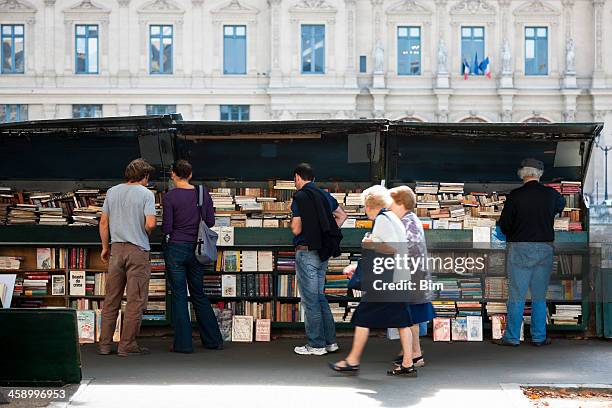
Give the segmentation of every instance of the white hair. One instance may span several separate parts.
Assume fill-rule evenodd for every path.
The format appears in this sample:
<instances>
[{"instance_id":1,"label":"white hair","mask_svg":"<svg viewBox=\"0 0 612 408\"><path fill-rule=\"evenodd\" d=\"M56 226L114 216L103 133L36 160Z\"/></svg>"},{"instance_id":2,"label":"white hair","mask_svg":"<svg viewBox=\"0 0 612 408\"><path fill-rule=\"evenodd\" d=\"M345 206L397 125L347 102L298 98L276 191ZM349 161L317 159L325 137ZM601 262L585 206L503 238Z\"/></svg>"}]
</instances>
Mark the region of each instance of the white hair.
<instances>
[{"instance_id":1,"label":"white hair","mask_svg":"<svg viewBox=\"0 0 612 408\"><path fill-rule=\"evenodd\" d=\"M368 188L361 193L361 198L362 202L365 206L372 207L380 207L387 208L391 206L393 200L388 189L380 185L375 185Z\"/></svg>"},{"instance_id":2,"label":"white hair","mask_svg":"<svg viewBox=\"0 0 612 408\"><path fill-rule=\"evenodd\" d=\"M533 167L521 167L517 172L518 175L521 180L523 180L527 177L534 177L538 179L539 180L542 176L544 171Z\"/></svg>"}]
</instances>

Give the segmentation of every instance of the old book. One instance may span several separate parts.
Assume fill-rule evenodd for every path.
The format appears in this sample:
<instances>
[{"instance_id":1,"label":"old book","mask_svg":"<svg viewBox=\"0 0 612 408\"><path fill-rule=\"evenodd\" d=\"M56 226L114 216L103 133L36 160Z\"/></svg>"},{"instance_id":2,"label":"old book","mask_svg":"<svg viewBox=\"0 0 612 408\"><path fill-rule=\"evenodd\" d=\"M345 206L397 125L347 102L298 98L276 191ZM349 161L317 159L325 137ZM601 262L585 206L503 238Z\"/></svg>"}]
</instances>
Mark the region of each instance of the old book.
<instances>
[{"instance_id":1,"label":"old book","mask_svg":"<svg viewBox=\"0 0 612 408\"><path fill-rule=\"evenodd\" d=\"M63 275L52 275L52 295L62 296L65 295L65 276Z\"/></svg>"},{"instance_id":2,"label":"old book","mask_svg":"<svg viewBox=\"0 0 612 408\"><path fill-rule=\"evenodd\" d=\"M98 342L100 341L101 330L102 316L102 310L100 309L95 309L95 341Z\"/></svg>"},{"instance_id":3,"label":"old book","mask_svg":"<svg viewBox=\"0 0 612 408\"><path fill-rule=\"evenodd\" d=\"M269 342L271 338L271 319L257 319L255 325L256 329L256 333L255 340L258 341L262 341Z\"/></svg>"},{"instance_id":4,"label":"old book","mask_svg":"<svg viewBox=\"0 0 612 408\"><path fill-rule=\"evenodd\" d=\"M467 319L464 315L451 319L452 333L452 337L451 337L453 341L468 341L468 332Z\"/></svg>"},{"instance_id":5,"label":"old book","mask_svg":"<svg viewBox=\"0 0 612 408\"><path fill-rule=\"evenodd\" d=\"M227 275L222 275L222 296L225 297L235 297L237 296L236 291L236 275L232 275L226 274Z\"/></svg>"},{"instance_id":6,"label":"old book","mask_svg":"<svg viewBox=\"0 0 612 408\"><path fill-rule=\"evenodd\" d=\"M433 337L434 341L451 341L451 318L433 318Z\"/></svg>"},{"instance_id":7,"label":"old book","mask_svg":"<svg viewBox=\"0 0 612 408\"><path fill-rule=\"evenodd\" d=\"M255 228L259 227L259 228L263 227L263 219L261 218L247 218L246 223L246 227L255 227Z\"/></svg>"},{"instance_id":8,"label":"old book","mask_svg":"<svg viewBox=\"0 0 612 408\"><path fill-rule=\"evenodd\" d=\"M121 338L122 326L122 311L120 310L117 318L115 330L113 334L113 342L119 342Z\"/></svg>"},{"instance_id":9,"label":"old book","mask_svg":"<svg viewBox=\"0 0 612 408\"><path fill-rule=\"evenodd\" d=\"M52 258L52 252L51 248L36 248L37 264L37 269L53 269Z\"/></svg>"},{"instance_id":10,"label":"old book","mask_svg":"<svg viewBox=\"0 0 612 408\"><path fill-rule=\"evenodd\" d=\"M474 226L472 229L472 239L473 243L490 243L491 241L491 230L489 227L479 226Z\"/></svg>"},{"instance_id":11,"label":"old book","mask_svg":"<svg viewBox=\"0 0 612 408\"><path fill-rule=\"evenodd\" d=\"M235 272L240 271L240 251L232 250L224 250L223 253L223 271L230 272Z\"/></svg>"},{"instance_id":12,"label":"old book","mask_svg":"<svg viewBox=\"0 0 612 408\"><path fill-rule=\"evenodd\" d=\"M258 271L263 272L273 271L274 266L274 262L273 255L272 251L258 251L257 253Z\"/></svg>"},{"instance_id":13,"label":"old book","mask_svg":"<svg viewBox=\"0 0 612 408\"><path fill-rule=\"evenodd\" d=\"M79 343L95 343L95 312L92 310L77 310L77 321L78 329Z\"/></svg>"},{"instance_id":14,"label":"old book","mask_svg":"<svg viewBox=\"0 0 612 408\"><path fill-rule=\"evenodd\" d=\"M506 321L506 314L497 314L492 316L491 315L492 327L492 339L501 339L505 331Z\"/></svg>"},{"instance_id":15,"label":"old book","mask_svg":"<svg viewBox=\"0 0 612 408\"><path fill-rule=\"evenodd\" d=\"M241 253L241 263L242 267L241 270L247 272L254 272L258 270L258 252L254 251L242 250Z\"/></svg>"},{"instance_id":16,"label":"old book","mask_svg":"<svg viewBox=\"0 0 612 408\"><path fill-rule=\"evenodd\" d=\"M482 316L467 316L467 341L483 341L483 333L482 320Z\"/></svg>"},{"instance_id":17,"label":"old book","mask_svg":"<svg viewBox=\"0 0 612 408\"><path fill-rule=\"evenodd\" d=\"M237 342L252 342L253 338L253 316L233 316L232 325L232 341Z\"/></svg>"},{"instance_id":18,"label":"old book","mask_svg":"<svg viewBox=\"0 0 612 408\"><path fill-rule=\"evenodd\" d=\"M86 276L85 271L70 271L70 295L77 296L85 296L86 290Z\"/></svg>"}]
</instances>

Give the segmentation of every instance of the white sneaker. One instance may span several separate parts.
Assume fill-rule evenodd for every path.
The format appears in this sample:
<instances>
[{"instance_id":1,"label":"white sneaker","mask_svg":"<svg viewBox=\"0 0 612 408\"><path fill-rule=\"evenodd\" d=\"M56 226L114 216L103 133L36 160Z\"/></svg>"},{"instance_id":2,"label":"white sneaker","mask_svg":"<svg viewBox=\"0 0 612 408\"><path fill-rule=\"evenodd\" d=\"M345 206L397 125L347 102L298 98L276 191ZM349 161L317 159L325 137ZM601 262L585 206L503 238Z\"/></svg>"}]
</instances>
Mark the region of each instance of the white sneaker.
<instances>
[{"instance_id":1,"label":"white sneaker","mask_svg":"<svg viewBox=\"0 0 612 408\"><path fill-rule=\"evenodd\" d=\"M332 343L334 344L330 344L326 345L325 350L326 348L327 353L333 353L338 351L339 349L339 347L337 343Z\"/></svg>"},{"instance_id":2,"label":"white sneaker","mask_svg":"<svg viewBox=\"0 0 612 408\"><path fill-rule=\"evenodd\" d=\"M314 348L307 344L308 345L302 346L298 346L294 348L294 352L297 354L302 355L318 355L318 356L327 354L327 352L326 348Z\"/></svg>"}]
</instances>

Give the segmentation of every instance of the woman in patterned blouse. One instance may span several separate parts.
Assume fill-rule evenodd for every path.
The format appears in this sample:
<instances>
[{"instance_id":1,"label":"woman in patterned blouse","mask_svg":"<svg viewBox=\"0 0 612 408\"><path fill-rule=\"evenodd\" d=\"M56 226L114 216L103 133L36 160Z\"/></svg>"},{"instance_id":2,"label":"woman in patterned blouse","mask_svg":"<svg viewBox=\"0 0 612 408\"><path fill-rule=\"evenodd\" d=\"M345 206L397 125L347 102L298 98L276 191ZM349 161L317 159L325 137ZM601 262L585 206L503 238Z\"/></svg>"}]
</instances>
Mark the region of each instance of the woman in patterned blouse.
<instances>
[{"instance_id":1,"label":"woman in patterned blouse","mask_svg":"<svg viewBox=\"0 0 612 408\"><path fill-rule=\"evenodd\" d=\"M413 211L416 205L416 195L410 187L406 186L400 186L389 190L394 202L390 208L401 220L405 228L408 245L408 255L413 258L427 260L427 250L424 231L421 221ZM416 367L423 367L425 363L420 345L419 330L419 323L431 321L435 316L434 310L431 301L431 292L425 293L421 292L417 295L420 299L419 303L413 303L408 305L410 309L414 324L411 328L413 343L412 347L413 353L413 362ZM424 261L424 269L418 272L421 278L431 282L431 274ZM395 364L401 363L403 356L399 355L394 361Z\"/></svg>"}]
</instances>

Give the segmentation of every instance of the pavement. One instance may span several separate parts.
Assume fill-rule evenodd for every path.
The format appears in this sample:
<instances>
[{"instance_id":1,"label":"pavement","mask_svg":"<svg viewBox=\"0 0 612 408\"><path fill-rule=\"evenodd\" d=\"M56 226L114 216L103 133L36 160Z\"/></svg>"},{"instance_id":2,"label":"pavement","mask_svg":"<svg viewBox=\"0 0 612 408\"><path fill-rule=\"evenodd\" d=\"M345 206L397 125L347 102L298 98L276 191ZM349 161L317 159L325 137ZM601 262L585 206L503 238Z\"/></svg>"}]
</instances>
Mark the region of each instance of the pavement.
<instances>
[{"instance_id":1,"label":"pavement","mask_svg":"<svg viewBox=\"0 0 612 408\"><path fill-rule=\"evenodd\" d=\"M336 374L327 368L327 362L342 359L350 346L350 338L340 338L341 352L323 357L293 355L292 347L301 343L300 339L281 339L266 343L226 343L225 350L215 351L198 348L194 354L175 354L168 351L171 338L144 338L139 342L153 351L150 355L124 358L113 356L98 356L93 345L82 346L83 376L86 380L69 404L52 404L53 407L144 407L246 407L250 408L291 407L319 408L334 407L523 407L529 406L519 389L519 384L559 384L608 385L612 383L612 342L603 340L555 340L551 346L538 348L525 344L515 348L497 346L486 342L433 343L429 338L422 341L427 366L418 369L418 378L397 378L385 376L392 358L399 348L398 343L381 338L371 338L362 362L360 376L347 377Z\"/></svg>"}]
</instances>

